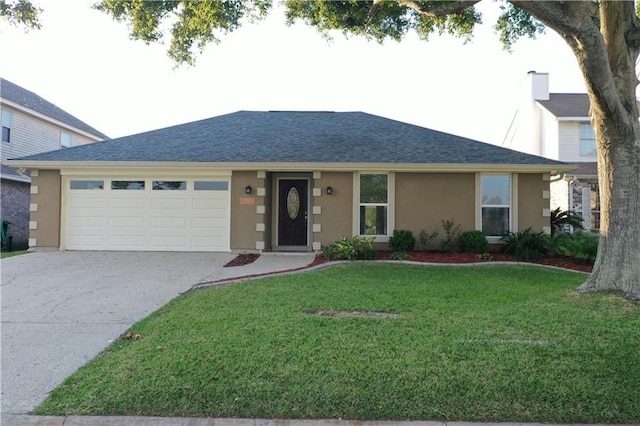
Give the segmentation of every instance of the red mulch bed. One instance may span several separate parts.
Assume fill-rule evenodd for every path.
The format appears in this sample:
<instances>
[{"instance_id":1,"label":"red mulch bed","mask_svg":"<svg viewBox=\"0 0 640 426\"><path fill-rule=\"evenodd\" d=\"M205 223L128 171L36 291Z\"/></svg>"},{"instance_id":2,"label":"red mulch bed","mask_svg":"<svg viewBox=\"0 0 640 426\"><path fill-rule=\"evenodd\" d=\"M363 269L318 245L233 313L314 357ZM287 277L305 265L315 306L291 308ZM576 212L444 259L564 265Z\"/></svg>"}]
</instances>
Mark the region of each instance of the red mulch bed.
<instances>
[{"instance_id":1,"label":"red mulch bed","mask_svg":"<svg viewBox=\"0 0 640 426\"><path fill-rule=\"evenodd\" d=\"M236 257L226 264L225 263L224 267L230 267L241 266L249 264L254 262L260 255L258 254L252 253L248 253L250 254L241 254Z\"/></svg>"},{"instance_id":2,"label":"red mulch bed","mask_svg":"<svg viewBox=\"0 0 640 426\"><path fill-rule=\"evenodd\" d=\"M407 261L434 263L489 263L497 261L508 261L515 262L517 261L513 256L502 253L490 253L492 260L486 260L478 259L474 253L458 253L436 252L428 251L424 252L420 251L414 251L408 253ZM536 263L590 273L592 269L592 263L587 263L582 260L561 256L550 258L546 258ZM379 253L378 260L391 260L391 251L383 251ZM310 266L321 264L327 262L323 255L319 254Z\"/></svg>"}]
</instances>

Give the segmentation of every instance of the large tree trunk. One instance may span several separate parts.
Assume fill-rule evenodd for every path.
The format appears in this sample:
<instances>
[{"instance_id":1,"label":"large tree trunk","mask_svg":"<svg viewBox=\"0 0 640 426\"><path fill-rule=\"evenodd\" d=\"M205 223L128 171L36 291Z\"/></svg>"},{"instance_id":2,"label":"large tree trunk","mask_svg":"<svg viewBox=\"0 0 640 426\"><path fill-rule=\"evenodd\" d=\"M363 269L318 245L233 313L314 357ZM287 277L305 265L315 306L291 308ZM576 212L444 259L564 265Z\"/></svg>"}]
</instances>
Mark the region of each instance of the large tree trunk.
<instances>
[{"instance_id":1,"label":"large tree trunk","mask_svg":"<svg viewBox=\"0 0 640 426\"><path fill-rule=\"evenodd\" d=\"M591 105L591 121L596 134L598 153L598 172L601 208L600 243L593 271L585 283L577 289L581 292L604 291L616 291L624 293L625 297L632 300L640 300L640 127L635 92L638 83L635 72L635 66L640 44L639 30L633 2L603 1L600 5L590 2L513 2L559 33L573 50L584 76Z\"/></svg>"}]
</instances>

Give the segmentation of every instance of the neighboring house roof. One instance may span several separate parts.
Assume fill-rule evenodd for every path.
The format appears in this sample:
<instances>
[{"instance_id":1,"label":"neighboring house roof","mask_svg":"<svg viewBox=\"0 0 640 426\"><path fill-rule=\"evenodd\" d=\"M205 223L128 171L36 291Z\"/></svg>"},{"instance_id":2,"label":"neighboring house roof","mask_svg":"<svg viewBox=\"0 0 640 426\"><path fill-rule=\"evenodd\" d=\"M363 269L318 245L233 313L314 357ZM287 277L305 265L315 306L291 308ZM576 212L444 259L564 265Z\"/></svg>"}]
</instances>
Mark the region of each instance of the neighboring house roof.
<instances>
[{"instance_id":1,"label":"neighboring house roof","mask_svg":"<svg viewBox=\"0 0 640 426\"><path fill-rule=\"evenodd\" d=\"M4 165L0 165L0 176L2 179L6 179L25 182L26 183L30 183L30 171L26 170L22 173L19 172L18 169Z\"/></svg>"},{"instance_id":2,"label":"neighboring house roof","mask_svg":"<svg viewBox=\"0 0 640 426\"><path fill-rule=\"evenodd\" d=\"M596 177L598 173L597 168L597 162L586 162L582 163L576 163L577 168L566 174L574 176L592 176Z\"/></svg>"},{"instance_id":3,"label":"neighboring house roof","mask_svg":"<svg viewBox=\"0 0 640 426\"><path fill-rule=\"evenodd\" d=\"M587 94L581 93L549 93L549 100L538 100L537 102L550 112L555 116L560 118L571 117L579 117L587 119L589 116L590 102Z\"/></svg>"},{"instance_id":4,"label":"neighboring house roof","mask_svg":"<svg viewBox=\"0 0 640 426\"><path fill-rule=\"evenodd\" d=\"M3 78L0 78L0 95L2 98L44 115L50 118L95 136L101 139L109 139L106 135L48 101L38 95L15 84Z\"/></svg>"},{"instance_id":5,"label":"neighboring house roof","mask_svg":"<svg viewBox=\"0 0 640 426\"><path fill-rule=\"evenodd\" d=\"M72 148L28 156L18 160L24 164L31 162L204 162L219 163L301 163L442 164L541 165L568 169L566 163L526 154L497 146L361 112L267 112L241 111L203 120Z\"/></svg>"}]
</instances>

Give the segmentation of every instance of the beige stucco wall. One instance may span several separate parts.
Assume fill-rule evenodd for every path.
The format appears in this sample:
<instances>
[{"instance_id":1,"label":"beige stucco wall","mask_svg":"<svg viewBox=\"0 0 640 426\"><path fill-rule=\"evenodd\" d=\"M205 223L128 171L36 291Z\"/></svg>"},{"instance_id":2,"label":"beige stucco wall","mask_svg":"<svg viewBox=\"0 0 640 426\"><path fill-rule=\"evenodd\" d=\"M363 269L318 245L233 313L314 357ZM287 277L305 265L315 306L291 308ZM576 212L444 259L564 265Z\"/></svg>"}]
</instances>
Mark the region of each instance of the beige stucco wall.
<instances>
[{"instance_id":1,"label":"beige stucco wall","mask_svg":"<svg viewBox=\"0 0 640 426\"><path fill-rule=\"evenodd\" d=\"M518 204L517 208L518 220L518 231L521 232L531 227L533 232L543 232L546 228L550 227L550 213L549 180L544 178L542 174L518 174Z\"/></svg>"},{"instance_id":2,"label":"beige stucco wall","mask_svg":"<svg viewBox=\"0 0 640 426\"><path fill-rule=\"evenodd\" d=\"M31 196L31 213L30 232L29 239L31 248L59 248L60 244L61 183L61 178L59 170L39 170L32 173Z\"/></svg>"},{"instance_id":3,"label":"beige stucco wall","mask_svg":"<svg viewBox=\"0 0 640 426\"><path fill-rule=\"evenodd\" d=\"M252 251L257 250L257 241L264 241L264 232L257 231L257 223L264 223L265 214L258 214L258 206L264 206L264 196L258 196L258 188L264 188L264 184L265 179L259 179L257 171L236 171L232 173L231 186L231 250ZM252 187L252 194L246 194L244 190L248 184Z\"/></svg>"},{"instance_id":4,"label":"beige stucco wall","mask_svg":"<svg viewBox=\"0 0 640 426\"><path fill-rule=\"evenodd\" d=\"M443 235L442 220L452 220L455 224L459 224L462 231L475 230L475 174L471 173L396 173L395 200L396 198L395 225L391 230L395 229L410 230L416 238L423 229L430 234L436 230L441 237Z\"/></svg>"},{"instance_id":5,"label":"beige stucco wall","mask_svg":"<svg viewBox=\"0 0 640 426\"><path fill-rule=\"evenodd\" d=\"M314 224L320 225L320 232L314 232L313 238L314 242L319 243L323 246L327 246L344 236L349 237L353 236L353 172L322 172L320 178L313 179L313 187L320 189L320 195L312 197L312 203L311 212L313 213L313 206L319 207L320 214L313 214L313 225ZM326 195L326 187L332 186L333 193L330 195Z\"/></svg>"}]
</instances>

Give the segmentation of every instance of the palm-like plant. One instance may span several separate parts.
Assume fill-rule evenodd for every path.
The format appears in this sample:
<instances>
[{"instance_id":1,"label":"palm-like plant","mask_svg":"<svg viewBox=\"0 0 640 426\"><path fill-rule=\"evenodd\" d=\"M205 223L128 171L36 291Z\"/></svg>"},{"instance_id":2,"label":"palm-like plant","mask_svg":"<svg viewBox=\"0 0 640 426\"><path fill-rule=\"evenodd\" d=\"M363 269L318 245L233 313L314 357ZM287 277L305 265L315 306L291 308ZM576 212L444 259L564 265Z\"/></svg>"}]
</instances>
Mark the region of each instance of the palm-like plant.
<instances>
[{"instance_id":1,"label":"palm-like plant","mask_svg":"<svg viewBox=\"0 0 640 426\"><path fill-rule=\"evenodd\" d=\"M584 229L582 222L584 221L583 217L576 213L570 210L561 211L559 207L551 211L550 219L551 225L551 235L553 236L566 225L570 225L575 229Z\"/></svg>"}]
</instances>

